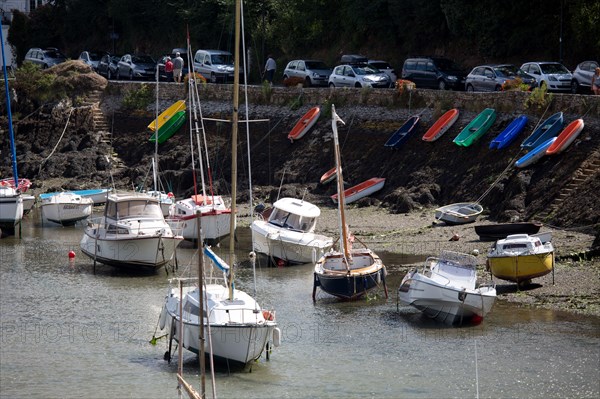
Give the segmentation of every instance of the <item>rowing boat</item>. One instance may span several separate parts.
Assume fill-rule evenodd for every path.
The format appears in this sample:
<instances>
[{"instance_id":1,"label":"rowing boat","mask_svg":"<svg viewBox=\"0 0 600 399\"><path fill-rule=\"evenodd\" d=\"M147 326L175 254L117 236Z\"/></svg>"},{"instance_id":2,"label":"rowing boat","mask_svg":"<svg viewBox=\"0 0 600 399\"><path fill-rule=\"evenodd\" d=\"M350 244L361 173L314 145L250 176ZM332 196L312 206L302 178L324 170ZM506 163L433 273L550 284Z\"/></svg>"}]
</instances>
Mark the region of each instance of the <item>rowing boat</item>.
<instances>
[{"instance_id":1,"label":"rowing boat","mask_svg":"<svg viewBox=\"0 0 600 399\"><path fill-rule=\"evenodd\" d=\"M422 138L423 141L433 142L439 138L455 123L459 116L459 110L455 108L448 111L439 118L427 131Z\"/></svg>"},{"instance_id":2,"label":"rowing boat","mask_svg":"<svg viewBox=\"0 0 600 399\"><path fill-rule=\"evenodd\" d=\"M375 192L383 188L385 182L385 178L375 177L363 182L348 189L344 190L345 203L348 204L370 195ZM337 204L339 195L335 194L331 196L332 201Z\"/></svg>"},{"instance_id":3,"label":"rowing boat","mask_svg":"<svg viewBox=\"0 0 600 399\"><path fill-rule=\"evenodd\" d=\"M496 113L494 109L486 108L469 123L453 141L456 145L467 147L471 145L486 133L496 119Z\"/></svg>"},{"instance_id":4,"label":"rowing boat","mask_svg":"<svg viewBox=\"0 0 600 399\"><path fill-rule=\"evenodd\" d=\"M320 107L313 107L305 114L300 119L296 124L288 135L288 139L292 142L301 138L305 135L316 122L320 115Z\"/></svg>"},{"instance_id":5,"label":"rowing boat","mask_svg":"<svg viewBox=\"0 0 600 399\"><path fill-rule=\"evenodd\" d=\"M577 137L584 128L584 123L583 119L577 119L569 124L557 137L557 138L550 147L546 150L546 155L558 154L565 150Z\"/></svg>"}]
</instances>

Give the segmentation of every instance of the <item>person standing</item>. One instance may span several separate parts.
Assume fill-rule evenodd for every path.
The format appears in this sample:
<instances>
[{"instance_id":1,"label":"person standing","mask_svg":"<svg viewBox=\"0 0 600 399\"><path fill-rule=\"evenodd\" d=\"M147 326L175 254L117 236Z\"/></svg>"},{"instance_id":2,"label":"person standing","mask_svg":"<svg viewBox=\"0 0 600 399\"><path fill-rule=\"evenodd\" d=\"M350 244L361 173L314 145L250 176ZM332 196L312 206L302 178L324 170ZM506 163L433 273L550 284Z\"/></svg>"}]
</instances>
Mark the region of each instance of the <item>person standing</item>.
<instances>
[{"instance_id":1,"label":"person standing","mask_svg":"<svg viewBox=\"0 0 600 399\"><path fill-rule=\"evenodd\" d=\"M165 63L164 68L166 76L167 82L171 82L173 81L173 77L174 65L170 57L167 57Z\"/></svg>"},{"instance_id":2,"label":"person standing","mask_svg":"<svg viewBox=\"0 0 600 399\"><path fill-rule=\"evenodd\" d=\"M177 83L181 83L183 66L184 62L180 55L180 52L176 52L176 56L174 60L173 61L173 72L175 79Z\"/></svg>"},{"instance_id":3,"label":"person standing","mask_svg":"<svg viewBox=\"0 0 600 399\"><path fill-rule=\"evenodd\" d=\"M600 67L597 67L593 76L592 77L591 87L592 91L595 95L600 95Z\"/></svg>"},{"instance_id":4,"label":"person standing","mask_svg":"<svg viewBox=\"0 0 600 399\"><path fill-rule=\"evenodd\" d=\"M265 77L265 80L269 82L269 84L272 84L273 79L276 68L276 63L272 55L270 54L269 54L267 59L263 73Z\"/></svg>"}]
</instances>

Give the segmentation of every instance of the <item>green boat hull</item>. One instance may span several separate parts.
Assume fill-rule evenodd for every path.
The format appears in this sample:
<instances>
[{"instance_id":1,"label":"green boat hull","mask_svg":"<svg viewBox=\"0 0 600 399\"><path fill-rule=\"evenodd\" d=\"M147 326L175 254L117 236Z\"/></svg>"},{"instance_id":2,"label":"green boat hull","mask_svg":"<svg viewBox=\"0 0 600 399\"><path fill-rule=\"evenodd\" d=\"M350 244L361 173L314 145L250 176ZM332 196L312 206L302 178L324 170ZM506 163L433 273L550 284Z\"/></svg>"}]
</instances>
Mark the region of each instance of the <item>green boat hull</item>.
<instances>
[{"instance_id":1,"label":"green boat hull","mask_svg":"<svg viewBox=\"0 0 600 399\"><path fill-rule=\"evenodd\" d=\"M170 119L161 126L158 131L158 143L161 144L167 140L175 134L183 125L185 121L186 111L179 111L173 115ZM155 142L156 138L156 132L150 137L149 141Z\"/></svg>"},{"instance_id":2,"label":"green boat hull","mask_svg":"<svg viewBox=\"0 0 600 399\"><path fill-rule=\"evenodd\" d=\"M453 141L456 145L467 147L471 145L486 133L494 122L496 118L496 113L494 109L488 108L483 111L467 125Z\"/></svg>"}]
</instances>

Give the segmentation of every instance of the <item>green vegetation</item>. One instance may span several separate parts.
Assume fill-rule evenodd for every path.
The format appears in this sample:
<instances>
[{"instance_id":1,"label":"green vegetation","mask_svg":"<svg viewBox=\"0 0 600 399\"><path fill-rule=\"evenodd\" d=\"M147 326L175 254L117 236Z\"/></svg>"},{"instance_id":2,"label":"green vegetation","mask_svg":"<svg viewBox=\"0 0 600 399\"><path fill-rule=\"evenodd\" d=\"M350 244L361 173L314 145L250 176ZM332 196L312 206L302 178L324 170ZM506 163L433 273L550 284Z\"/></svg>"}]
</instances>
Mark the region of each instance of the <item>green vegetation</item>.
<instances>
[{"instance_id":1,"label":"green vegetation","mask_svg":"<svg viewBox=\"0 0 600 399\"><path fill-rule=\"evenodd\" d=\"M547 86L545 85L540 86L532 90L531 94L529 96L525 101L524 106L528 109L532 109L533 111L542 112L550 105L553 99L553 95L547 92Z\"/></svg>"},{"instance_id":2,"label":"green vegetation","mask_svg":"<svg viewBox=\"0 0 600 399\"><path fill-rule=\"evenodd\" d=\"M138 90L134 89L129 91L124 95L122 105L124 109L131 110L145 110L153 101L154 95L153 91L148 84L142 84Z\"/></svg>"},{"instance_id":3,"label":"green vegetation","mask_svg":"<svg viewBox=\"0 0 600 399\"><path fill-rule=\"evenodd\" d=\"M17 94L18 101L30 101L35 109L45 103L58 100L64 97L65 93L56 83L56 75L44 71L37 65L27 62L19 68L15 70L15 75L16 79L14 83L14 88Z\"/></svg>"}]
</instances>

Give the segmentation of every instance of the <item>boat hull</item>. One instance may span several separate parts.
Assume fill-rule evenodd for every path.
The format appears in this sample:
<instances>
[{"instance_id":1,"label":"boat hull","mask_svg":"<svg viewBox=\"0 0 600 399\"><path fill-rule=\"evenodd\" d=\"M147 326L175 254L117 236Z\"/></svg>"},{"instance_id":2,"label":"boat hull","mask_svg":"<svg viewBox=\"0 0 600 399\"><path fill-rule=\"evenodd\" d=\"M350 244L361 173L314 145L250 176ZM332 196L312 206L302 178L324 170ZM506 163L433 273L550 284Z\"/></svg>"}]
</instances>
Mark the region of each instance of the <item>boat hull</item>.
<instances>
[{"instance_id":1,"label":"boat hull","mask_svg":"<svg viewBox=\"0 0 600 399\"><path fill-rule=\"evenodd\" d=\"M419 116L413 116L406 121L388 140L384 145L385 147L392 148L398 148L404 144L408 140L411 135L416 133L418 129Z\"/></svg>"},{"instance_id":2,"label":"boat hull","mask_svg":"<svg viewBox=\"0 0 600 399\"><path fill-rule=\"evenodd\" d=\"M583 119L577 119L569 124L557 137L556 141L546 150L546 155L552 155L560 153L570 146L572 142L576 139L583 129L584 127L584 123Z\"/></svg>"},{"instance_id":3,"label":"boat hull","mask_svg":"<svg viewBox=\"0 0 600 399\"><path fill-rule=\"evenodd\" d=\"M299 120L288 135L288 139L292 142L301 138L309 131L319 118L320 114L320 107L313 107L305 114Z\"/></svg>"},{"instance_id":4,"label":"boat hull","mask_svg":"<svg viewBox=\"0 0 600 399\"><path fill-rule=\"evenodd\" d=\"M441 207L436 209L435 214L436 219L452 225L465 224L475 222L479 215L482 213L483 209L481 205L473 203L456 203Z\"/></svg>"},{"instance_id":5,"label":"boat hull","mask_svg":"<svg viewBox=\"0 0 600 399\"><path fill-rule=\"evenodd\" d=\"M521 115L511 122L496 138L491 141L489 148L492 149L502 149L506 147L512 143L522 131L526 125L528 120L527 116Z\"/></svg>"},{"instance_id":6,"label":"boat hull","mask_svg":"<svg viewBox=\"0 0 600 399\"><path fill-rule=\"evenodd\" d=\"M385 183L385 178L371 178L357 185L345 190L344 193L345 205L370 195L382 189ZM338 203L338 196L339 195L335 194L331 196L332 201L336 204Z\"/></svg>"},{"instance_id":7,"label":"boat hull","mask_svg":"<svg viewBox=\"0 0 600 399\"><path fill-rule=\"evenodd\" d=\"M221 196L217 196L206 198L198 196L197 201L193 198L188 198L177 202L171 209L172 213L166 220L172 228L177 229L183 236L185 240L198 241L198 227L197 222L199 221L203 238L204 240L213 241L217 241L224 237L228 236L230 231L230 223L232 215L231 210L225 204ZM200 212L200 218L197 217L197 212Z\"/></svg>"},{"instance_id":8,"label":"boat hull","mask_svg":"<svg viewBox=\"0 0 600 399\"><path fill-rule=\"evenodd\" d=\"M439 118L427 131L423 136L422 139L424 141L432 142L438 139L448 130L449 130L459 117L459 110L455 108L448 111Z\"/></svg>"},{"instance_id":9,"label":"boat hull","mask_svg":"<svg viewBox=\"0 0 600 399\"><path fill-rule=\"evenodd\" d=\"M519 168L523 168L531 165L537 162L546 155L547 149L556 141L556 137L552 137L538 146L515 162L515 166Z\"/></svg>"},{"instance_id":10,"label":"boat hull","mask_svg":"<svg viewBox=\"0 0 600 399\"><path fill-rule=\"evenodd\" d=\"M467 147L471 145L486 133L494 122L496 118L496 113L494 109L488 108L483 111L469 123L453 141L456 145Z\"/></svg>"},{"instance_id":11,"label":"boat hull","mask_svg":"<svg viewBox=\"0 0 600 399\"><path fill-rule=\"evenodd\" d=\"M549 139L554 137L558 135L562 128L563 124L563 112L558 112L547 119L527 138L524 141L521 145L522 148L530 150L537 147Z\"/></svg>"},{"instance_id":12,"label":"boat hull","mask_svg":"<svg viewBox=\"0 0 600 399\"><path fill-rule=\"evenodd\" d=\"M91 215L92 209L92 203L91 200L89 204L71 204L67 203L61 204L41 204L42 213L42 217L49 221L63 225L74 225L78 221L86 219Z\"/></svg>"},{"instance_id":13,"label":"boat hull","mask_svg":"<svg viewBox=\"0 0 600 399\"><path fill-rule=\"evenodd\" d=\"M321 184L325 184L330 182L334 180L336 177L336 168L334 167L326 172L321 176L320 181Z\"/></svg>"},{"instance_id":14,"label":"boat hull","mask_svg":"<svg viewBox=\"0 0 600 399\"><path fill-rule=\"evenodd\" d=\"M24 212L23 200L22 196L15 191L15 189L8 187L0 187L0 226L4 233L10 233L14 231L14 227L21 222Z\"/></svg>"},{"instance_id":15,"label":"boat hull","mask_svg":"<svg viewBox=\"0 0 600 399\"><path fill-rule=\"evenodd\" d=\"M530 235L538 233L543 223L535 222L518 222L516 223L502 223L476 226L474 227L476 233L482 241L493 241L505 238L509 235L516 234L526 234Z\"/></svg>"},{"instance_id":16,"label":"boat hull","mask_svg":"<svg viewBox=\"0 0 600 399\"><path fill-rule=\"evenodd\" d=\"M159 130L172 116L179 112L186 110L186 105L185 100L179 100L173 104L159 115L157 119L158 119L158 126ZM156 130L157 120L155 119L148 125L148 129L153 132Z\"/></svg>"},{"instance_id":17,"label":"boat hull","mask_svg":"<svg viewBox=\"0 0 600 399\"><path fill-rule=\"evenodd\" d=\"M487 264L489 269L494 276L501 279L518 283L526 282L534 278L540 277L550 273L553 269L554 265L554 252L534 254L527 255L488 257Z\"/></svg>"},{"instance_id":18,"label":"boat hull","mask_svg":"<svg viewBox=\"0 0 600 399\"><path fill-rule=\"evenodd\" d=\"M263 254L271 258L281 259L287 262L300 264L309 263L313 263L331 249L333 242L331 238L321 235L308 232L295 231L275 226L266 221L256 220L251 224L253 251Z\"/></svg>"},{"instance_id":19,"label":"boat hull","mask_svg":"<svg viewBox=\"0 0 600 399\"><path fill-rule=\"evenodd\" d=\"M161 144L163 143L175 134L183 125L186 119L186 111L180 111L175 114L160 127L158 131L158 143ZM157 135L155 131L150 138L149 142L155 142Z\"/></svg>"}]
</instances>

